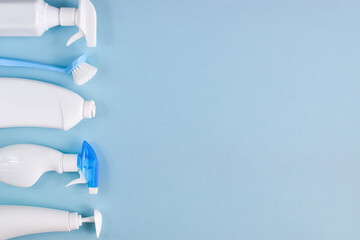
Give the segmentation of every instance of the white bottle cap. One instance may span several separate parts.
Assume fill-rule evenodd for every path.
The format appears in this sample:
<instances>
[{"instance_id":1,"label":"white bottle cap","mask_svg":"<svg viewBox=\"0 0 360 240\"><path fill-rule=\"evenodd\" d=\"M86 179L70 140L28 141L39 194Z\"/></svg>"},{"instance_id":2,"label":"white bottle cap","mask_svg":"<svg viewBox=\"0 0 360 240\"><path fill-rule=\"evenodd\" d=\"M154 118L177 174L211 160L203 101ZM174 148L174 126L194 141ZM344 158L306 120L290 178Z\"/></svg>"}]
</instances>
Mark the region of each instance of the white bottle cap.
<instances>
[{"instance_id":1,"label":"white bottle cap","mask_svg":"<svg viewBox=\"0 0 360 240\"><path fill-rule=\"evenodd\" d=\"M95 117L96 113L96 106L94 101L85 101L84 104L84 108L83 117L87 119L89 119Z\"/></svg>"}]
</instances>

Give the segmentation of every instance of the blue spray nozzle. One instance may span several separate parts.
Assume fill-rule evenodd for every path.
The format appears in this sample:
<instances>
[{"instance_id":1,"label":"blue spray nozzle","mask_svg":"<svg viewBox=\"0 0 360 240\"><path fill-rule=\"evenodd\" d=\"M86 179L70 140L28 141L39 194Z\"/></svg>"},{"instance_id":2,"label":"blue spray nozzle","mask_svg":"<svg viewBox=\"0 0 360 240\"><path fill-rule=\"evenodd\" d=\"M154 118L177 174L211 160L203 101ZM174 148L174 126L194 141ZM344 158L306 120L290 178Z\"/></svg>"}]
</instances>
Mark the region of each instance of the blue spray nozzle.
<instances>
[{"instance_id":1,"label":"blue spray nozzle","mask_svg":"<svg viewBox=\"0 0 360 240\"><path fill-rule=\"evenodd\" d=\"M82 153L78 155L77 164L79 171L83 176L86 180L88 184L90 194L97 194L98 188L98 160L95 152L88 142L84 141L82 147Z\"/></svg>"}]
</instances>

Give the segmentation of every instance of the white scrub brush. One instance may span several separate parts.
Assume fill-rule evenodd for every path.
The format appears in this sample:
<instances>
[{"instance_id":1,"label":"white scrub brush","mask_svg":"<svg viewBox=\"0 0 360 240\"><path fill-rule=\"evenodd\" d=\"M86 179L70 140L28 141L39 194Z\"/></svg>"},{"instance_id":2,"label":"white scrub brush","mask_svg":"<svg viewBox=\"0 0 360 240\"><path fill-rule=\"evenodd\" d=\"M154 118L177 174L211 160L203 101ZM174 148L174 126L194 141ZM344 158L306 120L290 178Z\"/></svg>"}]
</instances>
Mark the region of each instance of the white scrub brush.
<instances>
[{"instance_id":1,"label":"white scrub brush","mask_svg":"<svg viewBox=\"0 0 360 240\"><path fill-rule=\"evenodd\" d=\"M72 73L75 84L80 86L84 84L94 77L97 72L97 68L87 63L86 64L87 56L84 54L79 57L72 62L69 66L65 67L61 67L50 65L33 62L24 60L5 58L0 58L0 66L15 67L22 67L33 68L44 69L59 72L68 73Z\"/></svg>"}]
</instances>

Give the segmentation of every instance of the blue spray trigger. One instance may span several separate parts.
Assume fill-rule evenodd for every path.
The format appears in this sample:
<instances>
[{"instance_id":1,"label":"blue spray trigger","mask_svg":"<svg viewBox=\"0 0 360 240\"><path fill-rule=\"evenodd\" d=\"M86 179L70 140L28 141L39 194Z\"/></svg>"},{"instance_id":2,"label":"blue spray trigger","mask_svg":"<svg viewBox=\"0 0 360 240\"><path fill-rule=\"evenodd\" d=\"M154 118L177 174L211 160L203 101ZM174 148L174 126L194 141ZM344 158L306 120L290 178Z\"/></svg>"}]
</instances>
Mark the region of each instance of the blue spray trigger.
<instances>
[{"instance_id":1,"label":"blue spray trigger","mask_svg":"<svg viewBox=\"0 0 360 240\"><path fill-rule=\"evenodd\" d=\"M95 152L91 146L90 145L90 144L85 141L84 140L82 147L82 153L78 155L77 164L81 178L84 178L88 184L89 192L91 194L97 194L98 190L98 160Z\"/></svg>"}]
</instances>

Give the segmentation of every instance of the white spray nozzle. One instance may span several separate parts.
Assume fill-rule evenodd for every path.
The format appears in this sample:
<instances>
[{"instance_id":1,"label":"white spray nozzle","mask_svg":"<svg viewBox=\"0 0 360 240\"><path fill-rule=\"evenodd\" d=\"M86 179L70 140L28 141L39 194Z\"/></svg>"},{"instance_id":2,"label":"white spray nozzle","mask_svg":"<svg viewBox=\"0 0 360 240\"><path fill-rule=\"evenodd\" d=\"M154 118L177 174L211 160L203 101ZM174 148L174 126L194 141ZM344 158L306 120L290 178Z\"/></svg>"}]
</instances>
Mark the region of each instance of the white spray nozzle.
<instances>
[{"instance_id":1,"label":"white spray nozzle","mask_svg":"<svg viewBox=\"0 0 360 240\"><path fill-rule=\"evenodd\" d=\"M70 38L66 45L67 46L71 45L74 42L83 37L85 37L87 42L87 47L96 47L97 25L97 16L96 11L92 3L88 0L79 0L79 4L78 9L70 8L60 8L60 24L63 26L68 26L75 25L80 29L77 33Z\"/></svg>"},{"instance_id":2,"label":"white spray nozzle","mask_svg":"<svg viewBox=\"0 0 360 240\"><path fill-rule=\"evenodd\" d=\"M98 188L89 188L89 194L95 195L98 194Z\"/></svg>"},{"instance_id":3,"label":"white spray nozzle","mask_svg":"<svg viewBox=\"0 0 360 240\"><path fill-rule=\"evenodd\" d=\"M96 235L98 239L99 237L101 232L102 226L102 216L101 212L95 209L94 212L94 216L90 217L84 218L81 219L82 223L95 223Z\"/></svg>"}]
</instances>

